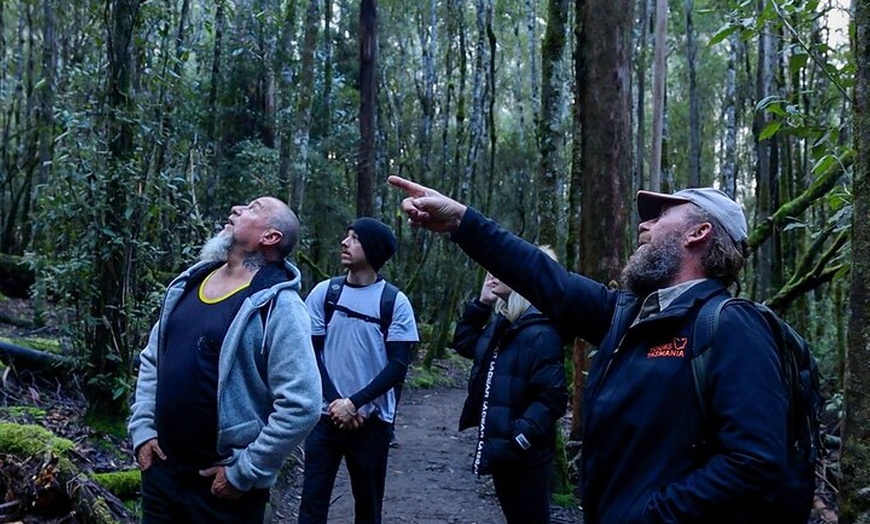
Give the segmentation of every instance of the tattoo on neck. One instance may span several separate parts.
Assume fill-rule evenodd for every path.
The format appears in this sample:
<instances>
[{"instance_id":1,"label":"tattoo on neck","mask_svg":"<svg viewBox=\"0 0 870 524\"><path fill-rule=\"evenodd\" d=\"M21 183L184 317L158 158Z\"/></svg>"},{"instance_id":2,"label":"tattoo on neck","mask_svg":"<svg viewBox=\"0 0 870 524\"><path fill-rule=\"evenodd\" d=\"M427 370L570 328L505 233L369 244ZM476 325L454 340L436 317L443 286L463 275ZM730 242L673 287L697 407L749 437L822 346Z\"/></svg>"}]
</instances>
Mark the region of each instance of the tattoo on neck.
<instances>
[{"instance_id":1,"label":"tattoo on neck","mask_svg":"<svg viewBox=\"0 0 870 524\"><path fill-rule=\"evenodd\" d=\"M243 267L252 272L257 270L261 267L265 265L266 261L262 254L258 252L249 252L245 254L243 262Z\"/></svg>"}]
</instances>

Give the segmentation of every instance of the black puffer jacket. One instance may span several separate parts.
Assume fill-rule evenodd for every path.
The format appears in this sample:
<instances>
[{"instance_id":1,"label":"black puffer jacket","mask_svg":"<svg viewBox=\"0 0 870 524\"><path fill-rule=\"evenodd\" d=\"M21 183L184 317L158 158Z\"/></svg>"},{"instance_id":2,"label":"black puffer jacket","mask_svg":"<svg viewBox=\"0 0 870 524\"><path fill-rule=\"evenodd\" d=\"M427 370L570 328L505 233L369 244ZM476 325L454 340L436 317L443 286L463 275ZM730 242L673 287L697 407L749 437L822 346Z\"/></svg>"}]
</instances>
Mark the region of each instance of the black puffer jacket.
<instances>
[{"instance_id":1,"label":"black puffer jacket","mask_svg":"<svg viewBox=\"0 0 870 524\"><path fill-rule=\"evenodd\" d=\"M567 401L567 392L563 364L562 342L557 331L541 313L532 307L513 323L499 314L490 323L491 308L475 300L467 306L454 334L453 347L460 355L475 360L469 382L469 394L460 417L459 430L480 425L482 417L484 422L474 457L473 470L479 474L489 474L500 469L539 464L552 459L555 451L556 422L563 415ZM487 393L487 377L491 368L492 376Z\"/></svg>"}]
</instances>

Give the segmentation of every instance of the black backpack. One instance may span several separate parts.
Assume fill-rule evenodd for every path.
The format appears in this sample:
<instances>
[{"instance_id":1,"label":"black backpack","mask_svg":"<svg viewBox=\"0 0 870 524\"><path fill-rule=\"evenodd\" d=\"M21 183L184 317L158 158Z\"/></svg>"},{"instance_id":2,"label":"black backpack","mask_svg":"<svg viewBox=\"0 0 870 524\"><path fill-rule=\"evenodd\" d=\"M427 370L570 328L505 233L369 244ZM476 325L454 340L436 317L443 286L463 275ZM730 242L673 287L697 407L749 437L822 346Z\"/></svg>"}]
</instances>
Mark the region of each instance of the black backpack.
<instances>
[{"instance_id":1,"label":"black backpack","mask_svg":"<svg viewBox=\"0 0 870 524\"><path fill-rule=\"evenodd\" d=\"M820 418L823 405L818 367L806 340L769 308L757 302L731 297L714 297L706 302L701 308L695 323L694 340L694 354L691 361L697 399L704 419L708 420L707 405L706 361L715 338L721 311L724 307L738 302L751 305L765 318L771 329L776 342L783 376L788 392L787 466L782 479L777 488L765 497L771 512L779 524L807 524L814 499L816 462L820 459L822 447L820 428Z\"/></svg>"},{"instance_id":2,"label":"black backpack","mask_svg":"<svg viewBox=\"0 0 870 524\"><path fill-rule=\"evenodd\" d=\"M331 277L328 285L324 303L324 325L327 327L336 309L340 310L350 317L360 319L367 322L378 324L385 341L392 321L395 302L399 289L390 282L386 282L380 298L380 318L375 318L352 310L338 304L339 297L346 281L346 276Z\"/></svg>"}]
</instances>

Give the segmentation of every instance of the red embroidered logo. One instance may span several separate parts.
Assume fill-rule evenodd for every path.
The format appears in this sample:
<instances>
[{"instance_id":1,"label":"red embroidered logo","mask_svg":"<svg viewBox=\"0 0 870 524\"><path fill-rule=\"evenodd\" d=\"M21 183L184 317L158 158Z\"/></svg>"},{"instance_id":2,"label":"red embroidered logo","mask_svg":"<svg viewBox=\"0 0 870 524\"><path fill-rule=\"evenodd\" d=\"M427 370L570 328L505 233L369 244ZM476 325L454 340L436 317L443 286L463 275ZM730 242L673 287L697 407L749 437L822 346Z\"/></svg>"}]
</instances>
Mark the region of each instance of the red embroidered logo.
<instances>
[{"instance_id":1,"label":"red embroidered logo","mask_svg":"<svg viewBox=\"0 0 870 524\"><path fill-rule=\"evenodd\" d=\"M652 347L648 350L647 358L674 357L680 358L684 357L684 351L688 343L688 339L684 337L675 337L670 342L658 346Z\"/></svg>"}]
</instances>

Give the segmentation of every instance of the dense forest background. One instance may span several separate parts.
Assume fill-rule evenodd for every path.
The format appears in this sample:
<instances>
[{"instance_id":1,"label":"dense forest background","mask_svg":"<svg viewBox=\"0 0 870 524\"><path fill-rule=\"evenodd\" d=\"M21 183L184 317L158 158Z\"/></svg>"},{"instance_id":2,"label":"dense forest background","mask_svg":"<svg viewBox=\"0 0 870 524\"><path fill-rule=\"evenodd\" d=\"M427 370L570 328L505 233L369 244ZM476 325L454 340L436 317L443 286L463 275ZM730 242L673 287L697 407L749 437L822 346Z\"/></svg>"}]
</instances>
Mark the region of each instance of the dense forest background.
<instances>
[{"instance_id":1,"label":"dense forest background","mask_svg":"<svg viewBox=\"0 0 870 524\"><path fill-rule=\"evenodd\" d=\"M225 222L231 206L268 193L290 202L305 228L296 257L307 288L339 270L338 243L354 216L372 214L393 226L401 249L383 272L410 296L428 341L420 349L423 367L442 356L461 302L477 290L482 272L445 240L408 229L398 208L402 195L385 185L390 173L423 182L479 208L528 240L553 245L566 266L614 283L634 241L633 194L639 188L669 190L712 184L735 196L748 211L753 255L742 282L742 295L770 304L809 338L821 362L832 413L853 430L855 494L870 477L862 392L869 392L866 274L853 228L867 199L862 120L865 1L807 0L414 0L0 0L0 254L6 272L34 282L15 292L66 307L69 344L93 411L123 414L132 385L134 361L155 318L164 284L197 257L199 246ZM582 384L586 347L577 343L572 358L575 387Z\"/></svg>"}]
</instances>

